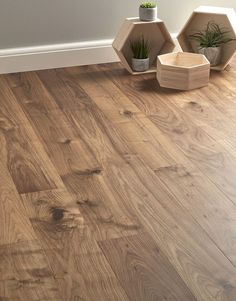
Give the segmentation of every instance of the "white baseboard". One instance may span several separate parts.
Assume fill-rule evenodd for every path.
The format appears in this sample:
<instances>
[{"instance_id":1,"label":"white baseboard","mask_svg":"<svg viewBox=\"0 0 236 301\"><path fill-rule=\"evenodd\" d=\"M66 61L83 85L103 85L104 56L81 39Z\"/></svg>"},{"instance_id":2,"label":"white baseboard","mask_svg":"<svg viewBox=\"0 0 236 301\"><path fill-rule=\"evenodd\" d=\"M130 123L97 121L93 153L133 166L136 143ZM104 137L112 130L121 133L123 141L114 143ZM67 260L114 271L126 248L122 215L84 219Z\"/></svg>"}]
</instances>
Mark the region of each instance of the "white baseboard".
<instances>
[{"instance_id":1,"label":"white baseboard","mask_svg":"<svg viewBox=\"0 0 236 301\"><path fill-rule=\"evenodd\" d=\"M30 47L19 48L3 49L0 50L0 74L29 71L47 69L64 67L88 65L93 64L115 62L119 61L119 59L112 47L113 40L109 39L110 40L104 40L83 42L60 44L49 45ZM175 36L173 33L173 37L175 40Z\"/></svg>"},{"instance_id":2,"label":"white baseboard","mask_svg":"<svg viewBox=\"0 0 236 301\"><path fill-rule=\"evenodd\" d=\"M0 74L37 70L56 68L64 67L77 66L110 62L115 62L119 60L115 52L112 47L113 40L102 40L98 41L95 41L50 45L31 47L20 48L4 49L0 50Z\"/></svg>"}]
</instances>

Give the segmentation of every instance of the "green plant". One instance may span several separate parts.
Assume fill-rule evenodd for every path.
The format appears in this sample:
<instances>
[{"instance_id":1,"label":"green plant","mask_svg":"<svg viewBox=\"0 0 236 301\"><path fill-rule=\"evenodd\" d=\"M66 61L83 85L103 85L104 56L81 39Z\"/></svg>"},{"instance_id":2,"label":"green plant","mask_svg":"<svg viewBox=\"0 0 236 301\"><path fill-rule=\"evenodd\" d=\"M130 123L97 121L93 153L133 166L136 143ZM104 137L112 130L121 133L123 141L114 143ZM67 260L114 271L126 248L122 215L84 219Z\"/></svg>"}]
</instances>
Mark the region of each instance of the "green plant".
<instances>
[{"instance_id":1,"label":"green plant","mask_svg":"<svg viewBox=\"0 0 236 301\"><path fill-rule=\"evenodd\" d=\"M154 8L158 5L156 3L152 2L145 2L139 5L141 6L139 7L144 8Z\"/></svg>"},{"instance_id":2,"label":"green plant","mask_svg":"<svg viewBox=\"0 0 236 301\"><path fill-rule=\"evenodd\" d=\"M141 37L135 40L131 41L130 42L130 46L133 53L133 58L140 59L146 59L150 56L149 55L150 48L148 40L145 40L143 35Z\"/></svg>"},{"instance_id":3,"label":"green plant","mask_svg":"<svg viewBox=\"0 0 236 301\"><path fill-rule=\"evenodd\" d=\"M192 40L197 41L199 44L200 48L217 47L218 47L233 40L235 39L233 39L228 37L228 34L231 32L225 28L221 27L216 23L212 21L210 21L204 30L197 31L193 34L189 35L189 39Z\"/></svg>"}]
</instances>

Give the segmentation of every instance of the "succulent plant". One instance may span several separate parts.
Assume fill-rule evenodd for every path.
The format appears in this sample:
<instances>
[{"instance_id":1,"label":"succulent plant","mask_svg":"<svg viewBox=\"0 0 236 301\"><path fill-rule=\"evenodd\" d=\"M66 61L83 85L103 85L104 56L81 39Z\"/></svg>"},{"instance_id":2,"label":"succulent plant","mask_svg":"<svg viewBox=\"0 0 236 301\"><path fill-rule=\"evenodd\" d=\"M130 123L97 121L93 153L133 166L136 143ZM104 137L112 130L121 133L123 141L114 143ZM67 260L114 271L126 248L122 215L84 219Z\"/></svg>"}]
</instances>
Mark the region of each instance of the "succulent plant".
<instances>
[{"instance_id":1,"label":"succulent plant","mask_svg":"<svg viewBox=\"0 0 236 301\"><path fill-rule=\"evenodd\" d=\"M145 40L144 36L142 36L136 40L130 41L130 46L133 53L133 58L140 59L147 59L149 57L150 47L148 40Z\"/></svg>"},{"instance_id":2,"label":"succulent plant","mask_svg":"<svg viewBox=\"0 0 236 301\"><path fill-rule=\"evenodd\" d=\"M140 6L142 8L155 8L157 5L157 3L151 2L143 2L145 3L141 3Z\"/></svg>"},{"instance_id":3,"label":"succulent plant","mask_svg":"<svg viewBox=\"0 0 236 301\"><path fill-rule=\"evenodd\" d=\"M221 27L216 23L213 21L209 21L205 29L197 31L189 36L189 39L195 41L199 43L200 48L217 47L218 47L233 40L235 40L227 36L231 32L225 28Z\"/></svg>"}]
</instances>

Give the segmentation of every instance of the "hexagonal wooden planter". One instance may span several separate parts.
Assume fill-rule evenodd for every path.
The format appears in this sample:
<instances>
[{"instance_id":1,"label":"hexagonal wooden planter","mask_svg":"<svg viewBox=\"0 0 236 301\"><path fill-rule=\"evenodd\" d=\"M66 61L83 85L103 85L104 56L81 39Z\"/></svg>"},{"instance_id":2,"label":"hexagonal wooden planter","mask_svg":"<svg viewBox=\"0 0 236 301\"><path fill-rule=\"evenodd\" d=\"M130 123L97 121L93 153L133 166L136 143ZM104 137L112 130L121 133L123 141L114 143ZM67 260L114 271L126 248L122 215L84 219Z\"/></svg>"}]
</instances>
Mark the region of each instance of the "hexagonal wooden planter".
<instances>
[{"instance_id":1,"label":"hexagonal wooden planter","mask_svg":"<svg viewBox=\"0 0 236 301\"><path fill-rule=\"evenodd\" d=\"M146 22L140 21L139 18L130 18L126 19L116 37L113 43L113 47L120 59L124 67L133 75L147 73L156 72L156 61L157 55L171 52L175 49L175 44L170 35L163 21L158 19L154 20L156 21ZM130 48L130 41L138 38L142 35L149 41L150 45L150 69L144 72L136 72L132 70L132 52Z\"/></svg>"},{"instance_id":2,"label":"hexagonal wooden planter","mask_svg":"<svg viewBox=\"0 0 236 301\"><path fill-rule=\"evenodd\" d=\"M179 34L177 38L181 47L183 51L190 52L197 52L198 45L195 41L189 40L188 36L198 30L204 29L209 21L213 21L223 27L227 28L230 32L228 36L234 39L236 38L236 14L234 10L229 8L205 6L201 6L193 11L193 12L186 24ZM232 41L222 46L222 58L220 64L216 66L212 66L211 69L218 70L220 71L225 69L230 62L236 52L236 41Z\"/></svg>"},{"instance_id":3,"label":"hexagonal wooden planter","mask_svg":"<svg viewBox=\"0 0 236 301\"><path fill-rule=\"evenodd\" d=\"M157 61L157 79L161 87L183 90L189 90L199 88L205 86L209 83L210 69L210 64L204 55L192 53L182 52L175 52L177 53L172 53L158 56Z\"/></svg>"}]
</instances>

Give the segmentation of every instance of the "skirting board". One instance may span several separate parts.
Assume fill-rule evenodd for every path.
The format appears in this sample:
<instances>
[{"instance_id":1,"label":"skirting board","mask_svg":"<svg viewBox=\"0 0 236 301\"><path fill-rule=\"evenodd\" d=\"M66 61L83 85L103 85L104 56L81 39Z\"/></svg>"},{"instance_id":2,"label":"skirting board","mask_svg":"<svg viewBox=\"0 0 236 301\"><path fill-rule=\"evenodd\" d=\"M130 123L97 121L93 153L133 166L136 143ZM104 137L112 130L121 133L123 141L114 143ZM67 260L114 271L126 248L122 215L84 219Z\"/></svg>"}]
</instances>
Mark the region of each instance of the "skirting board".
<instances>
[{"instance_id":1,"label":"skirting board","mask_svg":"<svg viewBox=\"0 0 236 301\"><path fill-rule=\"evenodd\" d=\"M0 74L20 72L56 68L66 67L87 65L105 63L114 62L118 62L119 60L115 52L112 47L113 40L109 39L110 40L104 40L84 42L60 44L40 46L20 48L4 49L0 50Z\"/></svg>"}]
</instances>

